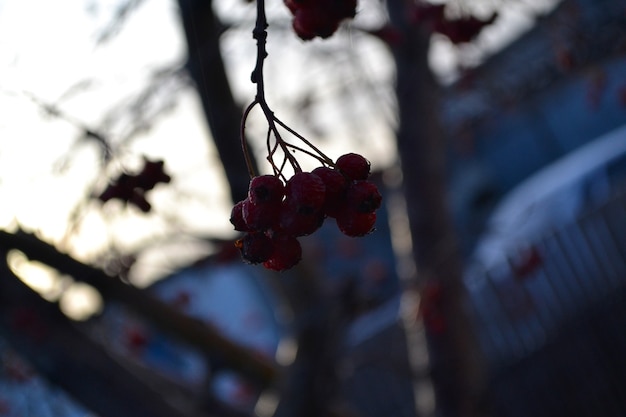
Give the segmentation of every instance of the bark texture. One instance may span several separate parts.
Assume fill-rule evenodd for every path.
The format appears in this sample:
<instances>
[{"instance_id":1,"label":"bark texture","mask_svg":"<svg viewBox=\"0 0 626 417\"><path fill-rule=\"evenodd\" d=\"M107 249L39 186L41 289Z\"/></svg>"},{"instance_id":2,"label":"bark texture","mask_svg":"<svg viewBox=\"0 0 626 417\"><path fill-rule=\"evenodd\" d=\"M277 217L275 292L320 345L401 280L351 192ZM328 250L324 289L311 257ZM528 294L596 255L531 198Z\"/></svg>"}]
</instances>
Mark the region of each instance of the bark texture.
<instances>
[{"instance_id":1,"label":"bark texture","mask_svg":"<svg viewBox=\"0 0 626 417\"><path fill-rule=\"evenodd\" d=\"M421 292L430 285L437 285L440 289L440 296L435 306L443 314L445 327L443 332L428 333L433 382L435 389L438 410L442 416L450 417L483 415L482 405L483 370L471 324L467 313L463 307L462 263L446 194L446 146L439 117L440 101L440 88L428 62L430 39L431 35L427 29L408 21L410 3L402 0L389 0L387 4L393 25L402 34L401 41L391 46L396 67L396 88L399 122L397 133L397 143L403 177L403 184L417 273L414 284L417 290Z\"/></svg>"}]
</instances>

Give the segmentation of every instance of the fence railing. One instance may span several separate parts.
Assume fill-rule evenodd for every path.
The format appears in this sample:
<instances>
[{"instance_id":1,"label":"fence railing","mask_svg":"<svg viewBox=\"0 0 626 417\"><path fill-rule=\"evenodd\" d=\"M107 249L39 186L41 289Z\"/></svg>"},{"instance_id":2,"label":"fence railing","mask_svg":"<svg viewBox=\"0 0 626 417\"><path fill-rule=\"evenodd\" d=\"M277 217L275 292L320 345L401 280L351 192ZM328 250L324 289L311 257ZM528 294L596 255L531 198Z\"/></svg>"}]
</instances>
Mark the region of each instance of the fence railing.
<instances>
[{"instance_id":1,"label":"fence railing","mask_svg":"<svg viewBox=\"0 0 626 417\"><path fill-rule=\"evenodd\" d=\"M626 190L622 190L603 205L588 212L573 223L553 231L532 242L524 249L509 256L507 261L488 270L472 285L469 301L474 314L477 332L492 373L494 400L501 416L626 416Z\"/></svg>"}]
</instances>

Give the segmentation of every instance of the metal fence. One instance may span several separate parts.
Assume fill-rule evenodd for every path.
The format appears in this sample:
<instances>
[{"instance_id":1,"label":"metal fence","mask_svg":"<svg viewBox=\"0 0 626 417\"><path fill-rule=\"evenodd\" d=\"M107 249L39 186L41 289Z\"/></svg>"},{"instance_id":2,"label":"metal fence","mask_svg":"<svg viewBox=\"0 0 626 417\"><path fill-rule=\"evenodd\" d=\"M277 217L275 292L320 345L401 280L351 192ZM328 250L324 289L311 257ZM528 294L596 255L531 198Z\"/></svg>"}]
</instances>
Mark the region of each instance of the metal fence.
<instances>
[{"instance_id":1,"label":"metal fence","mask_svg":"<svg viewBox=\"0 0 626 417\"><path fill-rule=\"evenodd\" d=\"M626 190L621 191L603 205L587 213L576 222L549 233L508 258L507 262L488 270L470 292L470 300L480 341L491 370L491 390L496 416L518 417L565 416L626 416Z\"/></svg>"}]
</instances>

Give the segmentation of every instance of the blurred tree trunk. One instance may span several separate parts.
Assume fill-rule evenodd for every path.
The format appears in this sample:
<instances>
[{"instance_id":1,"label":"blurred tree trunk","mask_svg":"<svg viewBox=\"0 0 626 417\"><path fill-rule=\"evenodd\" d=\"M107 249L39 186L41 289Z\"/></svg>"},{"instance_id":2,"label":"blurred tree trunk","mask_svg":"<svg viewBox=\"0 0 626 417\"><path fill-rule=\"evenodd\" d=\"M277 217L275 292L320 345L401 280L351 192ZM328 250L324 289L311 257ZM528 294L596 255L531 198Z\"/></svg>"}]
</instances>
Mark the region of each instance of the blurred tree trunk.
<instances>
[{"instance_id":1,"label":"blurred tree trunk","mask_svg":"<svg viewBox=\"0 0 626 417\"><path fill-rule=\"evenodd\" d=\"M178 0L180 15L187 43L188 53L187 69L196 86L203 108L205 117L221 160L231 192L233 203L246 198L250 179L243 155L239 138L242 109L235 103L225 69L219 42L223 28L213 10L211 0Z\"/></svg>"},{"instance_id":2,"label":"blurred tree trunk","mask_svg":"<svg viewBox=\"0 0 626 417\"><path fill-rule=\"evenodd\" d=\"M483 385L483 372L469 318L463 307L462 263L456 240L456 235L447 203L445 158L446 146L439 117L440 101L440 87L429 65L428 58L431 33L426 29L408 21L410 14L406 8L410 3L403 0L389 0L387 4L392 24L402 35L402 41L391 46L396 67L396 89L399 117L397 144L403 176L404 191L413 246L413 255L417 269L413 284L422 295L422 302L434 303L443 320L435 333L425 322L431 360L432 379L439 413L444 417L475 416L480 413L476 408ZM437 300L424 300L423 289L437 286Z\"/></svg>"}]
</instances>

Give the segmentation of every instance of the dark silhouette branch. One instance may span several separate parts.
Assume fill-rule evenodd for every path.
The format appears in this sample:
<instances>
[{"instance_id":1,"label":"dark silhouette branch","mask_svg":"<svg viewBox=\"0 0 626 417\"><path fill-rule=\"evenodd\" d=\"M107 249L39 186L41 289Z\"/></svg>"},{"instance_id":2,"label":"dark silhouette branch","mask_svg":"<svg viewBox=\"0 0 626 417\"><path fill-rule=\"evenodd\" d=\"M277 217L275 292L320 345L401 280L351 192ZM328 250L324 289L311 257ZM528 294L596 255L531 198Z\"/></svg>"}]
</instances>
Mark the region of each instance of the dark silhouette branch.
<instances>
[{"instance_id":1,"label":"dark silhouette branch","mask_svg":"<svg viewBox=\"0 0 626 417\"><path fill-rule=\"evenodd\" d=\"M271 363L225 337L216 329L203 321L187 316L173 307L152 296L147 292L123 283L119 279L108 276L99 270L81 263L31 235L23 233L12 234L0 230L0 249L5 252L15 249L22 251L29 259L39 261L90 285L97 289L105 299L119 301L128 308L151 322L156 327L191 345L207 355L218 358L228 367L248 377L261 386L271 385L278 375L277 368Z\"/></svg>"}]
</instances>

